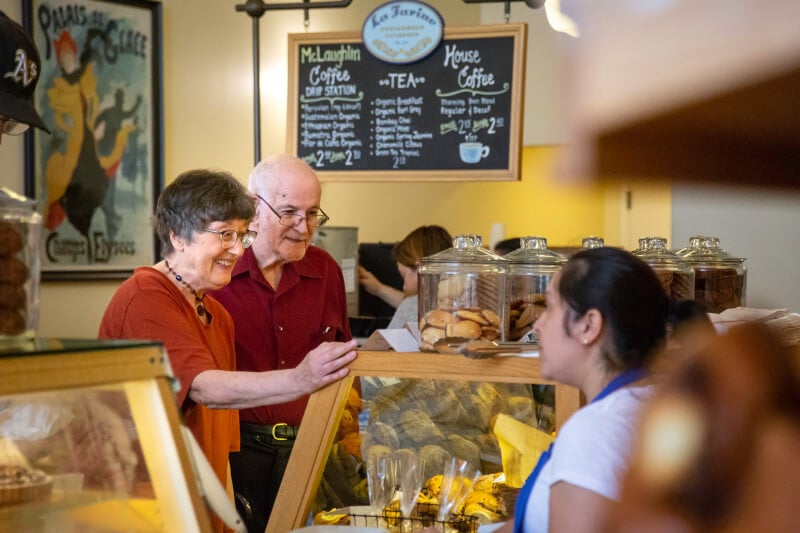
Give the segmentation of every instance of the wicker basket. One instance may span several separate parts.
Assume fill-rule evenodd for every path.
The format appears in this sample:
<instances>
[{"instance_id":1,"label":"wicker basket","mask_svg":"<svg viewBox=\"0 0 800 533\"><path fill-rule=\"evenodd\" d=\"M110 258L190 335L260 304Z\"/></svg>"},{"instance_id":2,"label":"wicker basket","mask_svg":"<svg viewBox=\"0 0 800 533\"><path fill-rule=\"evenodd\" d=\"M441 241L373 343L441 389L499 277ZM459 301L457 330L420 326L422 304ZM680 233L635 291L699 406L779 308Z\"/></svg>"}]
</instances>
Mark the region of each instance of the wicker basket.
<instances>
[{"instance_id":1,"label":"wicker basket","mask_svg":"<svg viewBox=\"0 0 800 533\"><path fill-rule=\"evenodd\" d=\"M434 527L442 532L477 533L478 523L477 518L460 515L451 515L449 519L444 521L437 520L438 510L438 505L427 503L419 503L415 507L411 517L403 517L399 511L386 509L381 515L355 514L350 514L350 525L370 527L385 527L394 532L418 531L425 528Z\"/></svg>"}]
</instances>

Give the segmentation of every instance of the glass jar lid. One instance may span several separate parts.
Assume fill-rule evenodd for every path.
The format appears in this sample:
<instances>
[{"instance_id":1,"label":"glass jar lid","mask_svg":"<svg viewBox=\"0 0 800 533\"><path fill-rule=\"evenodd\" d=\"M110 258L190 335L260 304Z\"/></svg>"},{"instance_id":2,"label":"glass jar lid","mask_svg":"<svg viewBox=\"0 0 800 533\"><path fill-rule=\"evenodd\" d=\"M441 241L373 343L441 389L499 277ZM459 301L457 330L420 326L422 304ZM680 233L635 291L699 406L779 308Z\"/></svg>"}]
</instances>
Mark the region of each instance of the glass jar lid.
<instances>
[{"instance_id":1,"label":"glass jar lid","mask_svg":"<svg viewBox=\"0 0 800 533\"><path fill-rule=\"evenodd\" d=\"M0 218L5 219L13 219L22 222L33 223L37 223L41 222L41 215L36 212L36 201L21 195L6 187L0 187Z\"/></svg>"},{"instance_id":2,"label":"glass jar lid","mask_svg":"<svg viewBox=\"0 0 800 533\"><path fill-rule=\"evenodd\" d=\"M690 240L689 246L683 249L679 250L678 254L690 263L706 263L710 262L730 264L740 264L744 262L746 258L734 257L727 253L721 246L719 238L715 237L697 236L693 236Z\"/></svg>"},{"instance_id":3,"label":"glass jar lid","mask_svg":"<svg viewBox=\"0 0 800 533\"><path fill-rule=\"evenodd\" d=\"M689 252L693 249L698 249L701 245L701 241L710 237L699 235L695 235L689 238L689 246L679 249L675 253L682 256Z\"/></svg>"},{"instance_id":4,"label":"glass jar lid","mask_svg":"<svg viewBox=\"0 0 800 533\"><path fill-rule=\"evenodd\" d=\"M547 248L547 239L543 237L530 236L520 238L520 248L509 253L504 256L509 262L514 263L534 264L561 265L567 261L567 258L560 254Z\"/></svg>"},{"instance_id":5,"label":"glass jar lid","mask_svg":"<svg viewBox=\"0 0 800 533\"><path fill-rule=\"evenodd\" d=\"M676 270L691 270L691 268L685 259L667 248L667 239L662 237L647 237L639 239L639 248L631 252L642 259L653 267L659 267L668 268Z\"/></svg>"},{"instance_id":6,"label":"glass jar lid","mask_svg":"<svg viewBox=\"0 0 800 533\"><path fill-rule=\"evenodd\" d=\"M421 259L418 272L423 273L436 270L442 267L447 268L456 268L460 265L466 265L480 267L488 266L490 270L504 273L507 269L508 261L502 257L481 246L482 240L480 236L473 234L461 234L454 237L452 247Z\"/></svg>"},{"instance_id":7,"label":"glass jar lid","mask_svg":"<svg viewBox=\"0 0 800 533\"><path fill-rule=\"evenodd\" d=\"M603 238L595 236L588 236L582 239L582 248L587 249L603 247L605 246Z\"/></svg>"}]
</instances>

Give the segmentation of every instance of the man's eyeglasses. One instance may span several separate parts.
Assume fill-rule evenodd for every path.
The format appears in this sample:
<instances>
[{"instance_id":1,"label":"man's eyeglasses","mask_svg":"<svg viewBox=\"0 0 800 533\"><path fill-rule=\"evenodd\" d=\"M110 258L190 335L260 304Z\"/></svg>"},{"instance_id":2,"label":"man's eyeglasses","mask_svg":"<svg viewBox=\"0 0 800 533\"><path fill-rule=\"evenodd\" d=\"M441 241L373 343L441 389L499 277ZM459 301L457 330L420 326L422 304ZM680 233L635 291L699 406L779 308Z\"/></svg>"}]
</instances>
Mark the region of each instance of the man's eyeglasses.
<instances>
[{"instance_id":1,"label":"man's eyeglasses","mask_svg":"<svg viewBox=\"0 0 800 533\"><path fill-rule=\"evenodd\" d=\"M214 230L207 227L204 231L219 235L223 248L228 249L236 245L237 241L241 239L242 248L247 248L252 245L257 235L257 232L248 230L243 233L239 233L232 229L221 231Z\"/></svg>"},{"instance_id":2,"label":"man's eyeglasses","mask_svg":"<svg viewBox=\"0 0 800 533\"><path fill-rule=\"evenodd\" d=\"M286 213L282 214L275 210L264 198L259 195L256 196L279 218L279 223L284 226L293 227L299 223L305 221L311 228L321 227L331 219L320 207L319 212L310 212L305 214L305 216L299 213Z\"/></svg>"},{"instance_id":3,"label":"man's eyeglasses","mask_svg":"<svg viewBox=\"0 0 800 533\"><path fill-rule=\"evenodd\" d=\"M0 131L2 134L15 135L19 135L25 132L29 127L29 125L7 117L0 115Z\"/></svg>"}]
</instances>

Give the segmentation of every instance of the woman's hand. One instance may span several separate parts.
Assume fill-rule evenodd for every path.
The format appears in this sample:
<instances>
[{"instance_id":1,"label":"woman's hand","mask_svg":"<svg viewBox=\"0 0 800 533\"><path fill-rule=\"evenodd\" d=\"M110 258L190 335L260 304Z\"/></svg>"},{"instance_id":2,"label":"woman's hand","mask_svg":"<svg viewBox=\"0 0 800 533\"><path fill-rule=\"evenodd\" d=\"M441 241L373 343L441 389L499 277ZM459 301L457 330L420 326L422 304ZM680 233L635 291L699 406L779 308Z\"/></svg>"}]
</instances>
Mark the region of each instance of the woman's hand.
<instances>
[{"instance_id":1,"label":"woman's hand","mask_svg":"<svg viewBox=\"0 0 800 533\"><path fill-rule=\"evenodd\" d=\"M295 369L294 383L302 394L309 394L330 383L346 376L349 370L346 366L356 358L357 339L346 342L324 342L309 352L303 360Z\"/></svg>"},{"instance_id":2,"label":"woman's hand","mask_svg":"<svg viewBox=\"0 0 800 533\"><path fill-rule=\"evenodd\" d=\"M372 273L362 266L358 266L358 280L360 285L369 293L377 296L383 284Z\"/></svg>"},{"instance_id":3,"label":"woman's hand","mask_svg":"<svg viewBox=\"0 0 800 533\"><path fill-rule=\"evenodd\" d=\"M359 284L369 293L380 298L385 302L395 308L401 303L405 296L403 292L381 282L369 271L363 267L359 266Z\"/></svg>"}]
</instances>

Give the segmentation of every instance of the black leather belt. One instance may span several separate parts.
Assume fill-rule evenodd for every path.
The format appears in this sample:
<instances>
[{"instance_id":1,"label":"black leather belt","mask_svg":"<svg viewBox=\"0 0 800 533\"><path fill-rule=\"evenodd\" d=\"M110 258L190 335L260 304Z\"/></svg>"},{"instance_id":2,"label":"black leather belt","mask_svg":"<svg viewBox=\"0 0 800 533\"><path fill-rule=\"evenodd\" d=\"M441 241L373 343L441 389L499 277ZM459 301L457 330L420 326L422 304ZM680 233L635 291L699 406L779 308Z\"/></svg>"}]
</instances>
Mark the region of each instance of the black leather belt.
<instances>
[{"instance_id":1,"label":"black leather belt","mask_svg":"<svg viewBox=\"0 0 800 533\"><path fill-rule=\"evenodd\" d=\"M268 436L278 441L295 440L299 427L283 423L279 423L271 425L263 425L246 422L240 422L240 428L243 433L248 433Z\"/></svg>"}]
</instances>

